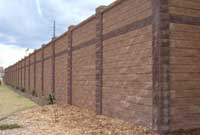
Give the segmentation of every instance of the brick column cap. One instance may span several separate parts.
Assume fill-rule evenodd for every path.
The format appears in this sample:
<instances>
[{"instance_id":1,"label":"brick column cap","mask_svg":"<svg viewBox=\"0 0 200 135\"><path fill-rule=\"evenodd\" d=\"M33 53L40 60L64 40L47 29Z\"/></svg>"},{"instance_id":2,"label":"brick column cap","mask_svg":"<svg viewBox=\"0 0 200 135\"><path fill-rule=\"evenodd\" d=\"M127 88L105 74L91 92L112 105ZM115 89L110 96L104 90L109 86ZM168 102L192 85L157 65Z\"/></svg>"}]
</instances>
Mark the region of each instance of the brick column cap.
<instances>
[{"instance_id":1,"label":"brick column cap","mask_svg":"<svg viewBox=\"0 0 200 135\"><path fill-rule=\"evenodd\" d=\"M41 46L43 49L46 45L47 44L42 44Z\"/></svg>"},{"instance_id":2,"label":"brick column cap","mask_svg":"<svg viewBox=\"0 0 200 135\"><path fill-rule=\"evenodd\" d=\"M96 8L96 13L100 13L104 11L105 10L107 6L103 5L100 6Z\"/></svg>"},{"instance_id":3,"label":"brick column cap","mask_svg":"<svg viewBox=\"0 0 200 135\"><path fill-rule=\"evenodd\" d=\"M71 25L68 27L68 31L72 31L76 26L77 25Z\"/></svg>"}]
</instances>

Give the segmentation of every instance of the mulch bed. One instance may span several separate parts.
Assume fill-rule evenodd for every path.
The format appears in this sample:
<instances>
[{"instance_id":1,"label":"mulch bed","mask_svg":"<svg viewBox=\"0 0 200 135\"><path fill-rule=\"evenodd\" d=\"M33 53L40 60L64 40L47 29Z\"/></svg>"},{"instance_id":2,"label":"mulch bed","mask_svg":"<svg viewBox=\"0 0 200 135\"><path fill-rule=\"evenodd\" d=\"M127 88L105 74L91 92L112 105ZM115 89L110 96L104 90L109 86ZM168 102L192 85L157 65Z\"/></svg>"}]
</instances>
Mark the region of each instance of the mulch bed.
<instances>
[{"instance_id":1,"label":"mulch bed","mask_svg":"<svg viewBox=\"0 0 200 135\"><path fill-rule=\"evenodd\" d=\"M7 130L0 131L0 134L7 135L158 135L147 128L138 126L118 119L115 119L104 116L97 115L93 112L86 109L81 109L77 107L71 106L65 105L67 106L60 106L54 105L52 106L36 107L16 114L4 120L0 121L0 124L9 124L16 123L22 126L22 128ZM198 135L196 130L193 131L185 132L177 132L169 135Z\"/></svg>"}]
</instances>

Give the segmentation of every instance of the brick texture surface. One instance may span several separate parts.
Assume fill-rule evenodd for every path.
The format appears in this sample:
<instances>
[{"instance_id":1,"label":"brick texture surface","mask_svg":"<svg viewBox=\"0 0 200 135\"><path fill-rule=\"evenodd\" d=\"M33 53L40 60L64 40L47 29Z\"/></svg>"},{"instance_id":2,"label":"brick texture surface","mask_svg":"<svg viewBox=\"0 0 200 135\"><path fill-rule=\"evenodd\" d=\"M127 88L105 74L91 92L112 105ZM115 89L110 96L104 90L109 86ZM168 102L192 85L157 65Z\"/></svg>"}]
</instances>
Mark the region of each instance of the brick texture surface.
<instances>
[{"instance_id":1,"label":"brick texture surface","mask_svg":"<svg viewBox=\"0 0 200 135\"><path fill-rule=\"evenodd\" d=\"M82 48L77 50L72 51L72 90L73 88L72 97L72 103L75 105L84 107L89 108L95 110L95 45L90 45L92 46ZM77 46L82 43L90 40L94 38L95 38L96 32L96 28L95 19L91 19L88 23L81 26L73 31L73 35L72 39L73 39L72 43L72 47ZM82 35L83 31L84 33L83 37Z\"/></svg>"},{"instance_id":2,"label":"brick texture surface","mask_svg":"<svg viewBox=\"0 0 200 135\"><path fill-rule=\"evenodd\" d=\"M31 92L34 91L34 54L33 54L31 55L30 56L30 85L29 89Z\"/></svg>"},{"instance_id":3,"label":"brick texture surface","mask_svg":"<svg viewBox=\"0 0 200 135\"><path fill-rule=\"evenodd\" d=\"M36 52L36 56L35 60L36 64L35 67L36 65L35 74L35 89L36 95L41 96L42 96L42 79L41 81L42 77L42 60L41 62L42 58L42 50L41 49L37 51Z\"/></svg>"},{"instance_id":4,"label":"brick texture surface","mask_svg":"<svg viewBox=\"0 0 200 135\"><path fill-rule=\"evenodd\" d=\"M181 15L195 17L200 17L200 2L197 0L189 0L191 1L185 0L169 0L170 12L172 14Z\"/></svg>"},{"instance_id":5,"label":"brick texture surface","mask_svg":"<svg viewBox=\"0 0 200 135\"><path fill-rule=\"evenodd\" d=\"M67 103L67 51L65 51L67 48L67 35L65 35L61 38L55 44L55 51L56 55L55 62L55 96L58 103L68 104Z\"/></svg>"},{"instance_id":6,"label":"brick texture surface","mask_svg":"<svg viewBox=\"0 0 200 135\"><path fill-rule=\"evenodd\" d=\"M141 20L147 17L152 15L152 4L150 0L125 0L125 1L118 5L114 7L109 10L103 15L103 19L104 33L107 33L113 30L136 21Z\"/></svg>"},{"instance_id":7,"label":"brick texture surface","mask_svg":"<svg viewBox=\"0 0 200 135\"><path fill-rule=\"evenodd\" d=\"M26 65L25 69L26 73L25 71L25 89L27 92L28 93L32 94L31 93L31 90L30 92L28 84L29 82L29 57L26 57L25 62L25 67Z\"/></svg>"},{"instance_id":8,"label":"brick texture surface","mask_svg":"<svg viewBox=\"0 0 200 135\"><path fill-rule=\"evenodd\" d=\"M103 114L114 116L138 123L146 125L150 127L152 118L151 119L152 99L152 53L152 28L153 27L149 26L142 29L138 30L107 40L103 42Z\"/></svg>"},{"instance_id":9,"label":"brick texture surface","mask_svg":"<svg viewBox=\"0 0 200 135\"><path fill-rule=\"evenodd\" d=\"M190 127L197 128L200 123L200 100L199 98L200 94L199 90L200 86L200 80L199 57L200 52L198 44L200 37L200 26L194 26L182 24L171 24L170 31L171 31L170 42L170 47L171 53L170 57L171 65L171 83L172 107L171 111L172 119L172 125L175 129L186 128L192 128Z\"/></svg>"},{"instance_id":10,"label":"brick texture surface","mask_svg":"<svg viewBox=\"0 0 200 135\"><path fill-rule=\"evenodd\" d=\"M200 122L200 97L199 99L200 94L199 90L200 86L200 76L199 71L200 73L199 65L200 61L199 60L200 52L199 48L200 48L199 44L200 36L200 26L185 24L181 24L170 23L170 63L171 71L170 75L171 85L171 120L172 118L171 124L172 130L183 129L199 128ZM170 12L172 14L183 16L196 17L200 17L200 1L176 0L169 0Z\"/></svg>"}]
</instances>

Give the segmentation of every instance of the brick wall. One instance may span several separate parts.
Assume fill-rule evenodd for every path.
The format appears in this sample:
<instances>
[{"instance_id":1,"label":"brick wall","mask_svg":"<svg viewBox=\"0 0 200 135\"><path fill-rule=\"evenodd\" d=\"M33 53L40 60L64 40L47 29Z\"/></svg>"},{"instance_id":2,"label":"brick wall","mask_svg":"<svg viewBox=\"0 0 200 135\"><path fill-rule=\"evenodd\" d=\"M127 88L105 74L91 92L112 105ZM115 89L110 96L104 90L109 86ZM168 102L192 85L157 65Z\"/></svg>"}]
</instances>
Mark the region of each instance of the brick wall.
<instances>
[{"instance_id":1,"label":"brick wall","mask_svg":"<svg viewBox=\"0 0 200 135\"><path fill-rule=\"evenodd\" d=\"M20 60L18 64L19 68L18 66L18 73L19 73L18 77L19 75L18 80L18 88L21 89L22 87L21 82L21 78L22 68L22 64Z\"/></svg>"},{"instance_id":2,"label":"brick wall","mask_svg":"<svg viewBox=\"0 0 200 135\"><path fill-rule=\"evenodd\" d=\"M44 78L44 95L47 96L52 93L52 63L51 56L52 52L51 47L52 44L48 44L45 48L44 46L44 76L43 74Z\"/></svg>"},{"instance_id":3,"label":"brick wall","mask_svg":"<svg viewBox=\"0 0 200 135\"><path fill-rule=\"evenodd\" d=\"M200 82L199 66L200 8L200 3L196 0L118 0L107 7L101 6L96 9L96 14L76 26L70 26L67 32L56 38L51 41L17 64L20 69L13 65L6 69L5 79L6 83L13 86L17 86L16 78L20 78L19 89L25 89L30 94L34 89L38 96L48 96L50 93L55 95L57 103L62 104L66 103L93 110L98 114L102 114L118 118L151 128L156 131L162 133L182 129L186 129L199 128L200 124L199 114L200 114L199 94ZM21 74L17 74L17 69L19 69Z\"/></svg>"},{"instance_id":4,"label":"brick wall","mask_svg":"<svg viewBox=\"0 0 200 135\"><path fill-rule=\"evenodd\" d=\"M116 35L111 33L111 38L103 41L103 114L109 115L121 118L129 121L138 123L147 126L151 127L152 113L152 56L152 27L153 26L149 25L142 28L137 28L132 31L127 30L122 34ZM152 15L152 6L151 1L147 0L127 0L120 4L107 11L103 14L103 32L106 36L110 32L115 31L126 26L142 20Z\"/></svg>"},{"instance_id":5,"label":"brick wall","mask_svg":"<svg viewBox=\"0 0 200 135\"><path fill-rule=\"evenodd\" d=\"M41 81L42 77L42 49L35 51L35 59L34 57L35 61L35 72L34 70L35 74L35 83L34 85L36 94L38 95L36 96L42 96L42 79Z\"/></svg>"},{"instance_id":6,"label":"brick wall","mask_svg":"<svg viewBox=\"0 0 200 135\"><path fill-rule=\"evenodd\" d=\"M200 38L200 24L191 23L198 19L194 19L200 17L200 2L193 0L190 1L186 0L169 0L169 7L171 14L180 18L185 18L180 21L174 20L170 25L170 67L171 75L170 73L171 85L171 120L172 118L171 127L174 129L176 129L199 128L200 122L200 90L199 92L200 86L200 70L199 66L200 62L199 60L200 54L200 48L199 44ZM195 17L192 19L190 18Z\"/></svg>"},{"instance_id":7,"label":"brick wall","mask_svg":"<svg viewBox=\"0 0 200 135\"><path fill-rule=\"evenodd\" d=\"M95 18L92 17L92 18L88 20L88 22L82 25L81 25L72 31L72 49L73 47L72 55L72 87L73 91L72 98L72 102L73 104L81 107L81 106L95 110L95 45L94 43L90 44L87 42L89 42L95 38L96 32L96 22ZM83 36L82 32L83 33L85 34Z\"/></svg>"},{"instance_id":8,"label":"brick wall","mask_svg":"<svg viewBox=\"0 0 200 135\"><path fill-rule=\"evenodd\" d=\"M67 65L67 46L68 42L67 38L67 34L64 34L63 36L58 39L55 43L55 97L58 103L65 104L67 104Z\"/></svg>"},{"instance_id":9,"label":"brick wall","mask_svg":"<svg viewBox=\"0 0 200 135\"><path fill-rule=\"evenodd\" d=\"M26 92L31 94L31 90L29 88L29 57L26 57L25 60L25 90Z\"/></svg>"},{"instance_id":10,"label":"brick wall","mask_svg":"<svg viewBox=\"0 0 200 135\"><path fill-rule=\"evenodd\" d=\"M24 83L25 85L25 81L23 80L25 80L24 76L25 72L25 62L23 58L22 63L22 88L24 91L25 87Z\"/></svg>"},{"instance_id":11,"label":"brick wall","mask_svg":"<svg viewBox=\"0 0 200 135\"><path fill-rule=\"evenodd\" d=\"M32 93L34 90L34 52L33 54L29 56L30 60L30 68L29 66L30 70L30 84L29 89Z\"/></svg>"}]
</instances>

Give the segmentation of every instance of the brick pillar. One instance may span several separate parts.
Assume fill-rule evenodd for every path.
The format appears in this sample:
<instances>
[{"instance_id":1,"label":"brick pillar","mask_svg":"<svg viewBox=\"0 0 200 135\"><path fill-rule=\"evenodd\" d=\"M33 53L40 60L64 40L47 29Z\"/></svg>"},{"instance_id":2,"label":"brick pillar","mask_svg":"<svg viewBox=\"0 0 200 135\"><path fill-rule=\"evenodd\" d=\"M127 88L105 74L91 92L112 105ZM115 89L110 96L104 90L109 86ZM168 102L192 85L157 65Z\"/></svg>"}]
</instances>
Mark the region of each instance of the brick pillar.
<instances>
[{"instance_id":1,"label":"brick pillar","mask_svg":"<svg viewBox=\"0 0 200 135\"><path fill-rule=\"evenodd\" d=\"M15 63L15 88L17 88L17 63Z\"/></svg>"},{"instance_id":2,"label":"brick pillar","mask_svg":"<svg viewBox=\"0 0 200 135\"><path fill-rule=\"evenodd\" d=\"M17 89L19 89L19 62L17 62Z\"/></svg>"},{"instance_id":3,"label":"brick pillar","mask_svg":"<svg viewBox=\"0 0 200 135\"><path fill-rule=\"evenodd\" d=\"M22 80L23 82L22 77L23 73L22 68L23 70L23 63L22 65L23 60L22 58L21 63L21 91L23 88Z\"/></svg>"},{"instance_id":4,"label":"brick pillar","mask_svg":"<svg viewBox=\"0 0 200 135\"><path fill-rule=\"evenodd\" d=\"M11 73L11 84L13 88L13 66L12 64Z\"/></svg>"},{"instance_id":5,"label":"brick pillar","mask_svg":"<svg viewBox=\"0 0 200 135\"><path fill-rule=\"evenodd\" d=\"M4 77L3 80L4 78L4 83L7 84L7 67L4 72L5 74L4 73Z\"/></svg>"},{"instance_id":6,"label":"brick pillar","mask_svg":"<svg viewBox=\"0 0 200 135\"><path fill-rule=\"evenodd\" d=\"M8 69L8 70L7 74L8 72L7 80L9 86L9 67Z\"/></svg>"},{"instance_id":7,"label":"brick pillar","mask_svg":"<svg viewBox=\"0 0 200 135\"><path fill-rule=\"evenodd\" d=\"M67 59L67 67L68 65L67 70L67 79L68 77L67 82L68 80L67 85L67 100L68 104L72 105L72 30L74 26L70 26L68 29L68 44Z\"/></svg>"},{"instance_id":8,"label":"brick pillar","mask_svg":"<svg viewBox=\"0 0 200 135\"><path fill-rule=\"evenodd\" d=\"M31 65L30 60L30 54L28 57L28 88L30 92L30 63Z\"/></svg>"},{"instance_id":9,"label":"brick pillar","mask_svg":"<svg viewBox=\"0 0 200 135\"><path fill-rule=\"evenodd\" d=\"M15 63L15 88L17 88L17 63Z\"/></svg>"},{"instance_id":10,"label":"brick pillar","mask_svg":"<svg viewBox=\"0 0 200 135\"><path fill-rule=\"evenodd\" d=\"M164 133L169 132L170 128L170 94L169 69L169 25L170 23L169 18L168 1L166 0L153 0L153 123L152 125L154 130L160 133Z\"/></svg>"},{"instance_id":11,"label":"brick pillar","mask_svg":"<svg viewBox=\"0 0 200 135\"><path fill-rule=\"evenodd\" d=\"M11 74L12 72L12 88L14 84L14 80L13 82L14 78L13 69L14 69L14 65L12 65Z\"/></svg>"},{"instance_id":12,"label":"brick pillar","mask_svg":"<svg viewBox=\"0 0 200 135\"><path fill-rule=\"evenodd\" d=\"M14 88L16 88L16 64L14 64L14 70L13 68L14 72Z\"/></svg>"},{"instance_id":13,"label":"brick pillar","mask_svg":"<svg viewBox=\"0 0 200 135\"><path fill-rule=\"evenodd\" d=\"M15 63L15 88L17 88L17 63Z\"/></svg>"},{"instance_id":14,"label":"brick pillar","mask_svg":"<svg viewBox=\"0 0 200 135\"><path fill-rule=\"evenodd\" d=\"M13 86L13 64L10 69L10 78L11 82L10 80L11 83L12 88Z\"/></svg>"},{"instance_id":15,"label":"brick pillar","mask_svg":"<svg viewBox=\"0 0 200 135\"><path fill-rule=\"evenodd\" d=\"M26 56L24 59L24 91L26 91L25 85L26 87L26 81L25 83L26 79Z\"/></svg>"},{"instance_id":16,"label":"brick pillar","mask_svg":"<svg viewBox=\"0 0 200 135\"><path fill-rule=\"evenodd\" d=\"M34 67L34 74L33 72L34 75L34 79L33 77L34 81L33 80L34 84L34 91L36 91L36 52L35 50L33 56L34 54L33 58L34 56L34 63L33 61Z\"/></svg>"},{"instance_id":17,"label":"brick pillar","mask_svg":"<svg viewBox=\"0 0 200 135\"><path fill-rule=\"evenodd\" d=\"M9 70L9 84L12 85L12 78L11 73L12 75L11 71L12 67L11 69L12 65Z\"/></svg>"},{"instance_id":18,"label":"brick pillar","mask_svg":"<svg viewBox=\"0 0 200 135\"><path fill-rule=\"evenodd\" d=\"M43 44L42 47L42 62L41 67L42 65L41 70L42 70L41 73L41 86L42 96L44 96L44 48L45 44Z\"/></svg>"},{"instance_id":19,"label":"brick pillar","mask_svg":"<svg viewBox=\"0 0 200 135\"><path fill-rule=\"evenodd\" d=\"M55 38L51 39L53 40L52 43L52 92L54 96L55 94Z\"/></svg>"},{"instance_id":20,"label":"brick pillar","mask_svg":"<svg viewBox=\"0 0 200 135\"><path fill-rule=\"evenodd\" d=\"M105 6L101 6L96 9L96 113L98 114L102 114L102 89L103 81L102 77L103 67L103 12L102 12L105 8Z\"/></svg>"},{"instance_id":21,"label":"brick pillar","mask_svg":"<svg viewBox=\"0 0 200 135\"><path fill-rule=\"evenodd\" d=\"M9 66L8 73L8 83L10 86L10 68Z\"/></svg>"}]
</instances>

